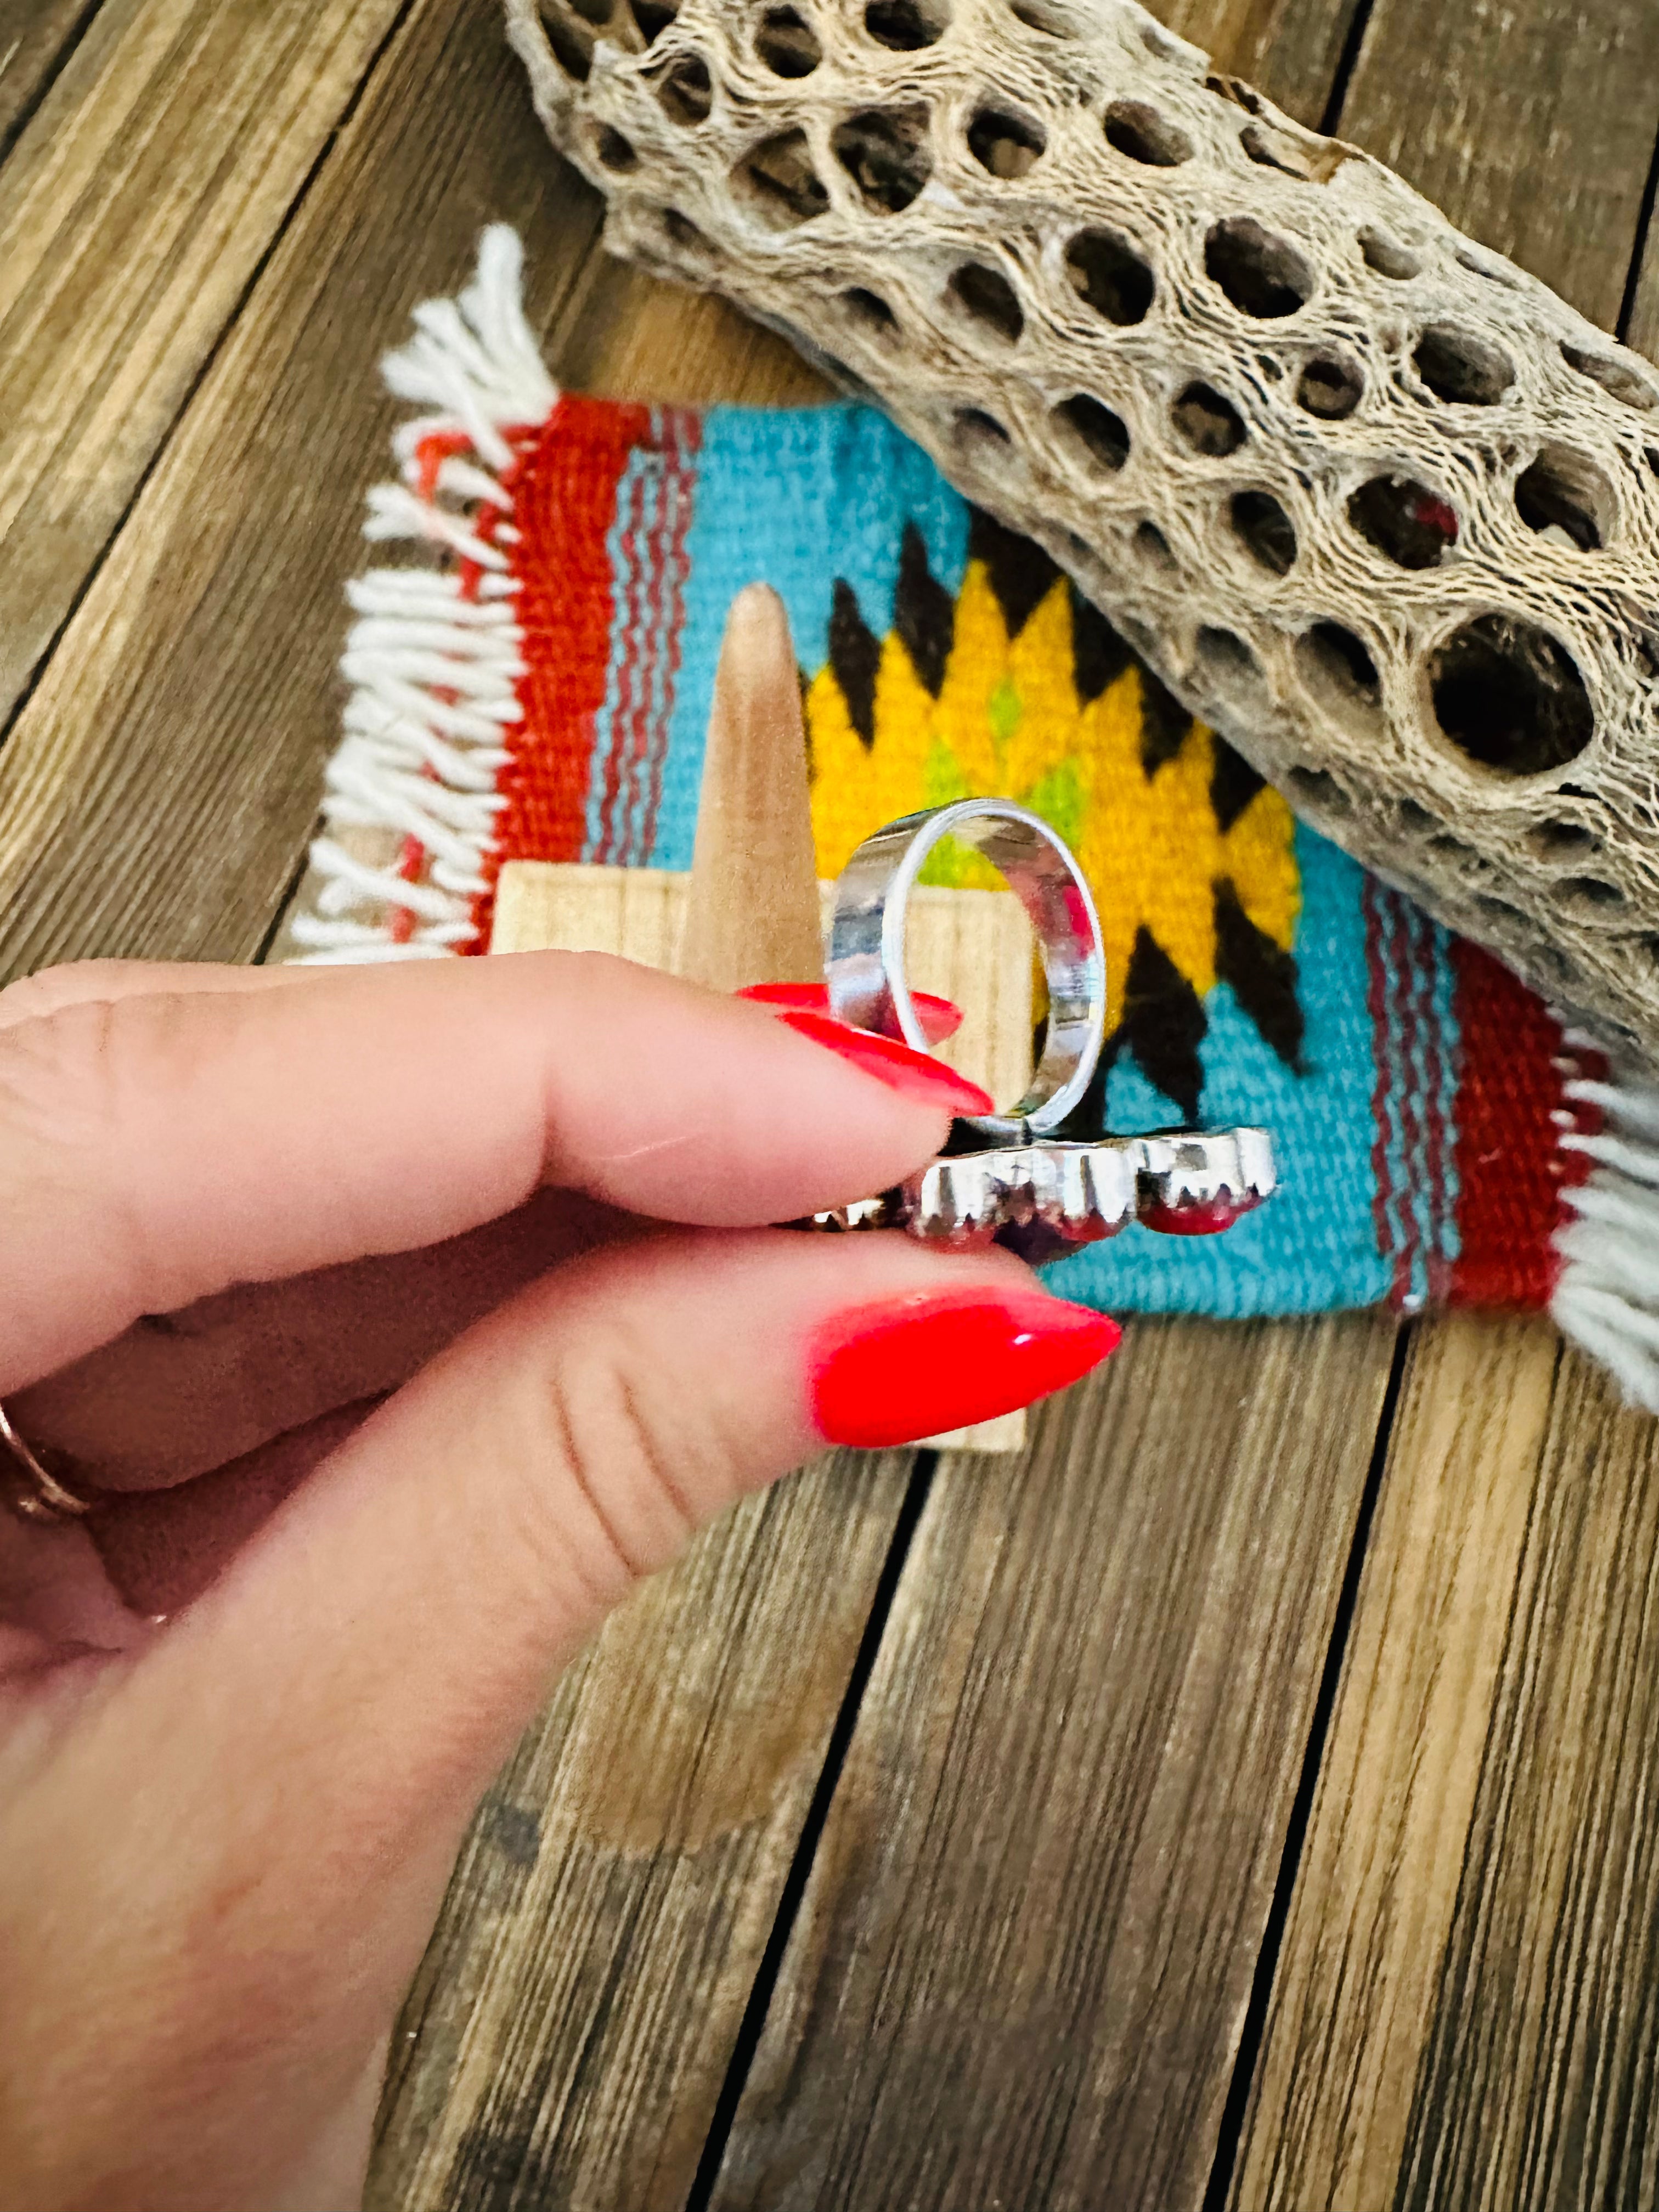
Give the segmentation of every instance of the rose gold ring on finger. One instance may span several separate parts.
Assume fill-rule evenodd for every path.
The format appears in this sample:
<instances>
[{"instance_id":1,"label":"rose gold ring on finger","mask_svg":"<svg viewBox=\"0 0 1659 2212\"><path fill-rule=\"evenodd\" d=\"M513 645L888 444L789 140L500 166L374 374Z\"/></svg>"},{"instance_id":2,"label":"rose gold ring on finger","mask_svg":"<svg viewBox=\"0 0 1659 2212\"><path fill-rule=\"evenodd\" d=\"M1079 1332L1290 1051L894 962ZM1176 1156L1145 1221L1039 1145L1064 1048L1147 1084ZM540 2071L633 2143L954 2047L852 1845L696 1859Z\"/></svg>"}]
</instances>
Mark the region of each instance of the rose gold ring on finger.
<instances>
[{"instance_id":1,"label":"rose gold ring on finger","mask_svg":"<svg viewBox=\"0 0 1659 2212\"><path fill-rule=\"evenodd\" d=\"M90 1502L72 1489L20 1435L3 1404L0 1401L0 1468L9 1478L5 1486L4 1503L21 1518L36 1522L57 1522L76 1519L90 1510Z\"/></svg>"}]
</instances>

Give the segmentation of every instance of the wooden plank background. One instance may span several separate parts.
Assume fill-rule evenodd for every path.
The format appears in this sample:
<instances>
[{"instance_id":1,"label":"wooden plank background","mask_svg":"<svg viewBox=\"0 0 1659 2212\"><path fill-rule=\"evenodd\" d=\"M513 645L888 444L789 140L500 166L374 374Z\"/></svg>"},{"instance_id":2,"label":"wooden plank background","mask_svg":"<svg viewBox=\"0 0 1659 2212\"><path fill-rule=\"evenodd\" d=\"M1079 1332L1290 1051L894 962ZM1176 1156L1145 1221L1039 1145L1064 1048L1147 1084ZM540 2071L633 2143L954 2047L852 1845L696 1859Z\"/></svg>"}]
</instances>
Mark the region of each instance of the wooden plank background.
<instances>
[{"instance_id":1,"label":"wooden plank background","mask_svg":"<svg viewBox=\"0 0 1659 2212\"><path fill-rule=\"evenodd\" d=\"M1139 1325L1106 1373L1042 1416L1023 1460L835 1455L734 1516L615 1622L567 1680L483 1809L394 2047L370 2200L377 2207L1097 2207L1650 2204L1659 1867L1653 1844L1658 1495L1653 1431L1541 1325L1463 1318L1419 1325L1402 1371L1392 1322L1361 1317L1280 1326ZM463 282L483 223L504 217L526 237L532 317L564 381L661 399L811 399L821 388L778 339L604 259L596 200L550 155L486 0L0 0L0 974L88 953L249 959L270 940L301 864L337 719L342 587L395 416L374 372L416 300ZM1368 146L1607 325L1659 353L1659 10L1622 0L1171 0L1158 12L1292 109Z\"/></svg>"}]
</instances>

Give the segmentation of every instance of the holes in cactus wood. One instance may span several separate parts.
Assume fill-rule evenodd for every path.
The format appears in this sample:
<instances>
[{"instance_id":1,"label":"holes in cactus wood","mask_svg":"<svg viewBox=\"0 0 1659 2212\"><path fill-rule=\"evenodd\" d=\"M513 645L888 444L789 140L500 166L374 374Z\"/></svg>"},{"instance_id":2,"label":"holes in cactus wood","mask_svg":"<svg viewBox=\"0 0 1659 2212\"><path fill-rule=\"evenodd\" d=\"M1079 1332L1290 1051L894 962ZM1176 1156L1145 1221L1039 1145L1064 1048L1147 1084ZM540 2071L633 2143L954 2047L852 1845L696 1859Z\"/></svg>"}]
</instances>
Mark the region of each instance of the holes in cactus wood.
<instances>
[{"instance_id":1,"label":"holes in cactus wood","mask_svg":"<svg viewBox=\"0 0 1659 2212\"><path fill-rule=\"evenodd\" d=\"M1170 414L1177 433L1194 452L1209 458L1221 458L1234 453L1243 444L1247 434L1243 420L1231 402L1206 383L1196 381L1188 386L1175 402Z\"/></svg>"},{"instance_id":2,"label":"holes in cactus wood","mask_svg":"<svg viewBox=\"0 0 1659 2212\"><path fill-rule=\"evenodd\" d=\"M589 45L558 12L549 9L543 13L542 20L550 51L562 71L575 82L586 82L591 72L592 57Z\"/></svg>"},{"instance_id":3,"label":"holes in cactus wood","mask_svg":"<svg viewBox=\"0 0 1659 2212\"><path fill-rule=\"evenodd\" d=\"M1143 321L1155 294L1155 279L1150 266L1119 235L1103 229L1089 229L1077 233L1066 247L1064 264L1073 288L1089 307L1115 325L1129 326Z\"/></svg>"},{"instance_id":4,"label":"holes in cactus wood","mask_svg":"<svg viewBox=\"0 0 1659 2212\"><path fill-rule=\"evenodd\" d=\"M881 45L893 51L906 52L918 51L937 42L949 24L949 8L940 0L871 0L865 12L865 27L870 36Z\"/></svg>"},{"instance_id":5,"label":"holes in cactus wood","mask_svg":"<svg viewBox=\"0 0 1659 2212\"><path fill-rule=\"evenodd\" d=\"M668 118L681 127L693 128L706 120L713 106L713 89L708 64L699 54L689 53L676 57L659 75L654 86L659 101Z\"/></svg>"},{"instance_id":6,"label":"holes in cactus wood","mask_svg":"<svg viewBox=\"0 0 1659 2212\"><path fill-rule=\"evenodd\" d=\"M994 334L1000 341L1011 343L1020 337L1024 325L1024 313L1010 281L1000 271L982 263L963 263L952 273L948 289L955 303L969 319Z\"/></svg>"},{"instance_id":7,"label":"holes in cactus wood","mask_svg":"<svg viewBox=\"0 0 1659 2212\"><path fill-rule=\"evenodd\" d=\"M1318 356L1305 363L1297 384L1297 402L1304 410L1323 420L1341 420L1352 414L1364 393L1364 381L1362 371L1350 360L1340 356Z\"/></svg>"},{"instance_id":8,"label":"holes in cactus wood","mask_svg":"<svg viewBox=\"0 0 1659 2212\"><path fill-rule=\"evenodd\" d=\"M1011 451L1010 434L1003 424L984 410L969 408L958 410L953 419L951 434L954 445L965 458L1000 466L1007 462Z\"/></svg>"},{"instance_id":9,"label":"holes in cactus wood","mask_svg":"<svg viewBox=\"0 0 1659 2212\"><path fill-rule=\"evenodd\" d=\"M611 17L611 0L568 0L568 3L574 13L595 28L603 29L609 26Z\"/></svg>"},{"instance_id":10,"label":"holes in cactus wood","mask_svg":"<svg viewBox=\"0 0 1659 2212\"><path fill-rule=\"evenodd\" d=\"M1291 519L1279 500L1265 489L1251 489L1234 494L1228 510L1234 532L1257 563L1271 574L1280 577L1288 573L1297 558L1297 539Z\"/></svg>"},{"instance_id":11,"label":"holes in cactus wood","mask_svg":"<svg viewBox=\"0 0 1659 2212\"><path fill-rule=\"evenodd\" d=\"M1563 765L1583 752L1594 733L1594 714L1583 679L1570 653L1547 631L1509 616L1487 615L1465 624L1431 655L1429 669L1431 696L1437 720L1447 738L1471 761L1507 775L1534 775Z\"/></svg>"},{"instance_id":12,"label":"holes in cactus wood","mask_svg":"<svg viewBox=\"0 0 1659 2212\"><path fill-rule=\"evenodd\" d=\"M1235 633L1216 626L1201 626L1195 641L1192 679L1206 698L1223 707L1249 710L1261 701L1263 687L1261 671L1248 643Z\"/></svg>"},{"instance_id":13,"label":"holes in cactus wood","mask_svg":"<svg viewBox=\"0 0 1659 2212\"><path fill-rule=\"evenodd\" d=\"M1522 281L1518 272L1499 259L1482 253L1471 247L1464 246L1457 249L1455 257L1459 265L1471 273L1510 289L1522 289Z\"/></svg>"},{"instance_id":14,"label":"holes in cactus wood","mask_svg":"<svg viewBox=\"0 0 1659 2212\"><path fill-rule=\"evenodd\" d=\"M1634 367L1616 356L1589 351L1563 342L1560 352L1569 366L1620 402L1641 411L1651 411L1659 407L1659 396L1650 381Z\"/></svg>"},{"instance_id":15,"label":"holes in cactus wood","mask_svg":"<svg viewBox=\"0 0 1659 2212\"><path fill-rule=\"evenodd\" d=\"M707 261L712 252L710 241L698 226L678 210L671 208L662 211L660 220L666 239L682 258Z\"/></svg>"},{"instance_id":16,"label":"holes in cactus wood","mask_svg":"<svg viewBox=\"0 0 1659 2212\"><path fill-rule=\"evenodd\" d=\"M1407 281L1419 275L1421 264L1418 258L1399 242L1373 228L1360 231L1358 240L1364 263L1372 270L1393 281Z\"/></svg>"},{"instance_id":17,"label":"holes in cactus wood","mask_svg":"<svg viewBox=\"0 0 1659 2212\"><path fill-rule=\"evenodd\" d=\"M1158 59L1188 66L1194 58L1193 49L1154 21L1144 18L1136 25L1143 46Z\"/></svg>"},{"instance_id":18,"label":"holes in cactus wood","mask_svg":"<svg viewBox=\"0 0 1659 2212\"><path fill-rule=\"evenodd\" d=\"M1133 535L1132 544L1136 554L1151 569L1162 574L1172 573L1177 566L1175 556L1163 532L1152 520L1142 520Z\"/></svg>"},{"instance_id":19,"label":"holes in cactus wood","mask_svg":"<svg viewBox=\"0 0 1659 2212\"><path fill-rule=\"evenodd\" d=\"M1395 475L1372 478L1350 495L1346 510L1350 522L1358 533L1397 566L1412 571L1436 568L1456 542L1460 527L1455 512L1437 492L1413 479Z\"/></svg>"},{"instance_id":20,"label":"holes in cactus wood","mask_svg":"<svg viewBox=\"0 0 1659 2212\"><path fill-rule=\"evenodd\" d=\"M1396 811L1401 823L1410 835L1423 836L1439 830L1442 827L1437 815L1409 797L1400 800Z\"/></svg>"},{"instance_id":21,"label":"holes in cactus wood","mask_svg":"<svg viewBox=\"0 0 1659 2212\"><path fill-rule=\"evenodd\" d=\"M889 304L878 295L861 286L846 289L841 295L842 305L848 316L858 326L870 334L887 341L892 341L897 335L897 319Z\"/></svg>"},{"instance_id":22,"label":"holes in cactus wood","mask_svg":"<svg viewBox=\"0 0 1659 2212\"><path fill-rule=\"evenodd\" d=\"M1307 808L1334 817L1345 817L1352 812L1352 801L1345 787L1328 771L1300 766L1291 767L1287 779L1294 793Z\"/></svg>"},{"instance_id":23,"label":"holes in cactus wood","mask_svg":"<svg viewBox=\"0 0 1659 2212\"><path fill-rule=\"evenodd\" d=\"M931 156L927 147L928 111L926 105L917 104L889 110L866 110L854 114L836 125L830 140L832 152L854 182L866 206L876 212L897 213L908 207L922 191L931 173Z\"/></svg>"},{"instance_id":24,"label":"holes in cactus wood","mask_svg":"<svg viewBox=\"0 0 1659 2212\"><path fill-rule=\"evenodd\" d=\"M678 0L629 0L630 10L641 37L647 47L676 20L678 11Z\"/></svg>"},{"instance_id":25,"label":"holes in cactus wood","mask_svg":"<svg viewBox=\"0 0 1659 2212\"><path fill-rule=\"evenodd\" d=\"M600 125L595 136L594 149L596 156L602 167L618 173L626 173L637 167L637 155L631 143L619 131L609 125Z\"/></svg>"},{"instance_id":26,"label":"holes in cactus wood","mask_svg":"<svg viewBox=\"0 0 1659 2212\"><path fill-rule=\"evenodd\" d=\"M1003 179L1015 179L1027 173L1046 149L1046 134L1036 121L1008 110L982 106L975 116L968 131L968 144L975 160L992 176Z\"/></svg>"},{"instance_id":27,"label":"holes in cactus wood","mask_svg":"<svg viewBox=\"0 0 1659 2212\"><path fill-rule=\"evenodd\" d=\"M1495 404L1514 382L1514 365L1500 349L1468 332L1449 325L1433 325L1423 331L1413 354L1413 362L1423 384L1439 399L1455 404L1486 405Z\"/></svg>"},{"instance_id":28,"label":"holes in cactus wood","mask_svg":"<svg viewBox=\"0 0 1659 2212\"><path fill-rule=\"evenodd\" d=\"M822 49L815 33L793 6L776 6L767 9L757 30L754 42L757 57L771 73L783 79L801 79L813 73L822 59Z\"/></svg>"},{"instance_id":29,"label":"holes in cactus wood","mask_svg":"<svg viewBox=\"0 0 1659 2212\"><path fill-rule=\"evenodd\" d=\"M1188 136L1146 102L1120 100L1107 109L1103 128L1108 143L1127 158L1143 165L1166 167L1180 167L1192 157L1193 145Z\"/></svg>"},{"instance_id":30,"label":"holes in cactus wood","mask_svg":"<svg viewBox=\"0 0 1659 2212\"><path fill-rule=\"evenodd\" d=\"M1612 520L1612 499L1607 485L1592 465L1582 456L1563 447L1546 447L1518 477L1515 489L1516 507L1527 527L1540 534L1559 532L1573 547L1581 551L1596 550L1606 542Z\"/></svg>"},{"instance_id":31,"label":"holes in cactus wood","mask_svg":"<svg viewBox=\"0 0 1659 2212\"><path fill-rule=\"evenodd\" d=\"M1048 37L1065 39L1073 36L1072 26L1056 10L1042 3L1042 0L1014 0L1010 11L1017 20L1030 28Z\"/></svg>"},{"instance_id":32,"label":"holes in cactus wood","mask_svg":"<svg viewBox=\"0 0 1659 2212\"><path fill-rule=\"evenodd\" d=\"M1205 264L1210 278L1239 313L1258 319L1283 318L1298 311L1315 289L1312 269L1295 247L1252 218L1238 217L1216 223L1206 240Z\"/></svg>"},{"instance_id":33,"label":"holes in cactus wood","mask_svg":"<svg viewBox=\"0 0 1659 2212\"><path fill-rule=\"evenodd\" d=\"M1582 823L1554 818L1537 824L1528 834L1528 844L1535 855L1545 861L1565 862L1584 855L1599 843L1595 832Z\"/></svg>"},{"instance_id":34,"label":"holes in cactus wood","mask_svg":"<svg viewBox=\"0 0 1659 2212\"><path fill-rule=\"evenodd\" d=\"M1561 878L1553 887L1553 896L1586 915L1607 915L1627 904L1624 890L1604 878L1584 876Z\"/></svg>"},{"instance_id":35,"label":"holes in cactus wood","mask_svg":"<svg viewBox=\"0 0 1659 2212\"><path fill-rule=\"evenodd\" d=\"M732 173L735 195L769 228L789 230L823 214L829 205L829 195L813 165L805 133L798 127L773 136L751 150Z\"/></svg>"},{"instance_id":36,"label":"holes in cactus wood","mask_svg":"<svg viewBox=\"0 0 1659 2212\"><path fill-rule=\"evenodd\" d=\"M1069 432L1098 470L1115 474L1126 464L1130 449L1130 435L1121 418L1091 394L1078 394L1055 406L1054 416Z\"/></svg>"},{"instance_id":37,"label":"holes in cactus wood","mask_svg":"<svg viewBox=\"0 0 1659 2212\"><path fill-rule=\"evenodd\" d=\"M1295 650L1298 671L1314 697L1339 718L1369 732L1381 714L1382 689L1378 670L1370 652L1358 636L1341 624L1328 621L1313 625L1297 639Z\"/></svg>"}]
</instances>

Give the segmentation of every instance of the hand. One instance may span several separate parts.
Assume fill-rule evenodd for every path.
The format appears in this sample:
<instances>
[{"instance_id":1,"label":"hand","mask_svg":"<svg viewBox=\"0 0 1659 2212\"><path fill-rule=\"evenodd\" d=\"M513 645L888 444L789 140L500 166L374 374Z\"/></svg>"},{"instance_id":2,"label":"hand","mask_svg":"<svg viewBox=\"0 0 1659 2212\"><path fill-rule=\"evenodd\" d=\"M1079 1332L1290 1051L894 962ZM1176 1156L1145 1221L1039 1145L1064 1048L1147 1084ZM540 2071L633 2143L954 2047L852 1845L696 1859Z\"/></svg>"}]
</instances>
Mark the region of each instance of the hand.
<instances>
[{"instance_id":1,"label":"hand","mask_svg":"<svg viewBox=\"0 0 1659 2212\"><path fill-rule=\"evenodd\" d=\"M0 1512L0 2205L32 2212L341 2212L359 2198L386 2039L476 1802L557 1674L608 1612L713 1514L831 1440L891 1443L1020 1404L1091 1367L1115 1340L1111 1323L1045 1297L1006 1255L951 1260L900 1236L815 1237L763 1226L882 1188L933 1155L969 1094L936 1063L804 1012L739 1004L603 957L537 954L367 971L72 968L0 994L0 1393L21 1436L95 1503L86 1520L45 1525Z\"/></svg>"}]
</instances>

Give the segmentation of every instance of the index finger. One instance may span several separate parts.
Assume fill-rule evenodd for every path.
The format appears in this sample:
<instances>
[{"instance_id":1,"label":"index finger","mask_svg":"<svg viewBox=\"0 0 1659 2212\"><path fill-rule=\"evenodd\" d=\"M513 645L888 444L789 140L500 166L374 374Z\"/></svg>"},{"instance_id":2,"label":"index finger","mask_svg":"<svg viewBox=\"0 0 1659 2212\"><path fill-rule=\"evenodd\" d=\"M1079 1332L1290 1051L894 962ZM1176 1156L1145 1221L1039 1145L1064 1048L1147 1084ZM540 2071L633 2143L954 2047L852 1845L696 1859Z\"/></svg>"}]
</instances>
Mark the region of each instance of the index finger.
<instances>
[{"instance_id":1,"label":"index finger","mask_svg":"<svg viewBox=\"0 0 1659 2212\"><path fill-rule=\"evenodd\" d=\"M236 1281L271 1279L349 1259L431 1244L508 1212L543 1183L562 1183L637 1213L702 1226L750 1225L793 1218L888 1186L939 1147L952 1111L983 1110L983 1099L941 1066L872 1038L865 1051L885 1057L886 1081L821 1046L840 1027L808 1014L785 1018L605 955L550 952L380 969L318 970L273 990L146 994L67 1006L0 1030L0 1395L109 1340L144 1313L173 1310Z\"/></svg>"}]
</instances>

